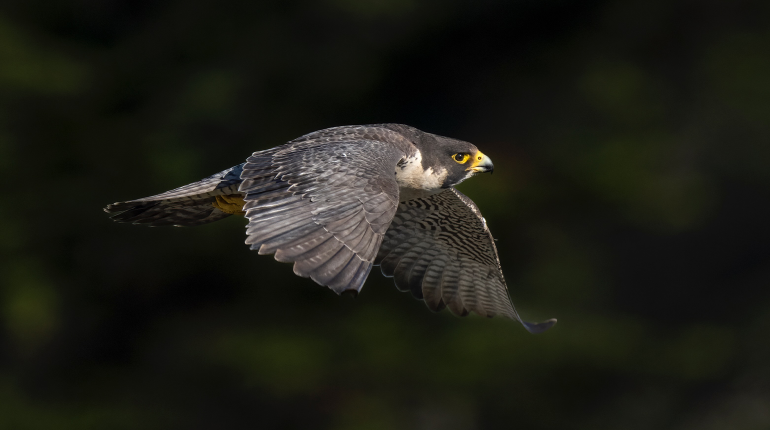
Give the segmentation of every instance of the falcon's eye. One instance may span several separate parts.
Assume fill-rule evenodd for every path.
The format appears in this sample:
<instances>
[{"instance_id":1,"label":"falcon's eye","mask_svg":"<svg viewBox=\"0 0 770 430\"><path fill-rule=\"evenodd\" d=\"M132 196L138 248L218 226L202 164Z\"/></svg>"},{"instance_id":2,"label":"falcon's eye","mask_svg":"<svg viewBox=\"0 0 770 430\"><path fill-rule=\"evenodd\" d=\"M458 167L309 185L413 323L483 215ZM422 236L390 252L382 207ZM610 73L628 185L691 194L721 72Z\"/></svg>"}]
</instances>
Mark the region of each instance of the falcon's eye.
<instances>
[{"instance_id":1,"label":"falcon's eye","mask_svg":"<svg viewBox=\"0 0 770 430\"><path fill-rule=\"evenodd\" d=\"M469 154L465 153L457 153L452 156L452 157L457 163L462 164L463 164L470 158Z\"/></svg>"}]
</instances>

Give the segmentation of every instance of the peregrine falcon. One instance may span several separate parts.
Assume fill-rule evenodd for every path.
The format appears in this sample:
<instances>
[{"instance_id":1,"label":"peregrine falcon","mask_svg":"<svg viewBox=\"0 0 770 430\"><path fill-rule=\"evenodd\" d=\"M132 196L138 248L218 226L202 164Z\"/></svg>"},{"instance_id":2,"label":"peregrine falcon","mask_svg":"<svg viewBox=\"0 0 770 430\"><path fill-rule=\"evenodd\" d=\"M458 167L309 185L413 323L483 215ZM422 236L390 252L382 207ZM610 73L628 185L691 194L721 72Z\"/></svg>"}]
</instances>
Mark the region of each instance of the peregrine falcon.
<instances>
[{"instance_id":1,"label":"peregrine falcon","mask_svg":"<svg viewBox=\"0 0 770 430\"><path fill-rule=\"evenodd\" d=\"M410 292L435 312L447 306L455 315L465 316L471 311L486 317L501 315L521 322L529 332L539 333L555 325L555 318L538 324L523 322L514 308L506 287L494 240L477 206L453 186L477 174L494 170L491 160L470 143L429 133L402 124L378 124L374 125L333 127L311 133L274 148L253 153L245 162L199 181L154 196L108 205L105 209L114 221L150 225L196 226L236 215L247 217L246 245L262 254L273 254L277 261L294 263L294 273L328 287L339 294L347 292L357 296L373 266L380 266L383 275L394 278L397 289Z\"/></svg>"}]
</instances>

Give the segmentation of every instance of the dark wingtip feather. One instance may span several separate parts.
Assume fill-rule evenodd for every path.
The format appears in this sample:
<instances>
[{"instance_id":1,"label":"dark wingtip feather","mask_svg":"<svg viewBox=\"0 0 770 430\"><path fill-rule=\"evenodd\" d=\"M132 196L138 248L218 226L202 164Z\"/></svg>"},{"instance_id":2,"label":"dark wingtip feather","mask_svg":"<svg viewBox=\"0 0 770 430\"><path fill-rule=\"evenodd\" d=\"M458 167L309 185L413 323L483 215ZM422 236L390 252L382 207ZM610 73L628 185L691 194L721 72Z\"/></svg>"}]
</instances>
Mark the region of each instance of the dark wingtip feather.
<instances>
[{"instance_id":1,"label":"dark wingtip feather","mask_svg":"<svg viewBox=\"0 0 770 430\"><path fill-rule=\"evenodd\" d=\"M547 330L556 324L557 319L553 318L546 321L539 323L532 323L521 321L522 325L524 326L526 330L533 334L541 333Z\"/></svg>"},{"instance_id":2,"label":"dark wingtip feather","mask_svg":"<svg viewBox=\"0 0 770 430\"><path fill-rule=\"evenodd\" d=\"M125 204L128 202L117 202L108 205L104 208L102 209L107 213L112 213L122 211L129 209L136 205L129 205Z\"/></svg>"}]
</instances>

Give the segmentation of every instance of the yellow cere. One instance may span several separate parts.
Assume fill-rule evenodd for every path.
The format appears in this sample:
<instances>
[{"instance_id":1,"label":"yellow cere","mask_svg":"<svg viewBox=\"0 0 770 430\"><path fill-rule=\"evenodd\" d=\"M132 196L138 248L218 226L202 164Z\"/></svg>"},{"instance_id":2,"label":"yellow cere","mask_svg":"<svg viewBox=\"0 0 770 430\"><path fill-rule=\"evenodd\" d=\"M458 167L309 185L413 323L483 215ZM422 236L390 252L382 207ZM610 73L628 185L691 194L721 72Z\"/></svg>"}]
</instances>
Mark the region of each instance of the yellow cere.
<instances>
[{"instance_id":1,"label":"yellow cere","mask_svg":"<svg viewBox=\"0 0 770 430\"><path fill-rule=\"evenodd\" d=\"M215 196L216 201L212 202L212 206L226 213L230 214L239 215L243 216L246 213L242 210L245 203L243 199L243 195L236 194L234 195L221 195Z\"/></svg>"},{"instance_id":2,"label":"yellow cere","mask_svg":"<svg viewBox=\"0 0 770 430\"><path fill-rule=\"evenodd\" d=\"M479 151L474 155L472 165L471 163L470 168L473 168L479 165L486 156L480 151Z\"/></svg>"}]
</instances>

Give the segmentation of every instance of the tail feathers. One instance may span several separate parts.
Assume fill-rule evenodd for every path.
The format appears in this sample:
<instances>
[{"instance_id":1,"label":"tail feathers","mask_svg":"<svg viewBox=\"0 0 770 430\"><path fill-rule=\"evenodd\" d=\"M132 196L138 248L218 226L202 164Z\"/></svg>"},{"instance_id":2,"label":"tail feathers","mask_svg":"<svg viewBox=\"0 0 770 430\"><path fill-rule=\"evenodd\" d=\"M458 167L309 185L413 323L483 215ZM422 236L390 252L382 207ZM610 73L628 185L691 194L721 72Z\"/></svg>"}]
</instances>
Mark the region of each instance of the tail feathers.
<instances>
[{"instance_id":1,"label":"tail feathers","mask_svg":"<svg viewBox=\"0 0 770 430\"><path fill-rule=\"evenodd\" d=\"M242 194L237 191L241 181L240 176L244 163L201 180L160 194L140 199L111 204L104 208L105 212L115 214L111 217L114 221L155 226L167 225L186 226L194 226L204 224L222 219L239 212L236 202L240 201L242 207Z\"/></svg>"},{"instance_id":2,"label":"tail feathers","mask_svg":"<svg viewBox=\"0 0 770 430\"><path fill-rule=\"evenodd\" d=\"M117 214L111 217L114 221L155 226L173 225L178 226L197 226L225 218L231 215L214 207L211 202L203 202L195 206L177 204L165 201L152 201L139 203L127 202L122 204L131 204L130 208L121 212L116 209Z\"/></svg>"},{"instance_id":3,"label":"tail feathers","mask_svg":"<svg viewBox=\"0 0 770 430\"><path fill-rule=\"evenodd\" d=\"M194 200L203 194L212 195L210 196L230 194L237 192L238 187L241 182L240 176L245 163L244 163L222 171L196 182L189 184L155 195L132 201L124 202L128 203L140 201L153 201L164 200L173 201Z\"/></svg>"}]
</instances>

